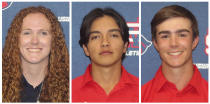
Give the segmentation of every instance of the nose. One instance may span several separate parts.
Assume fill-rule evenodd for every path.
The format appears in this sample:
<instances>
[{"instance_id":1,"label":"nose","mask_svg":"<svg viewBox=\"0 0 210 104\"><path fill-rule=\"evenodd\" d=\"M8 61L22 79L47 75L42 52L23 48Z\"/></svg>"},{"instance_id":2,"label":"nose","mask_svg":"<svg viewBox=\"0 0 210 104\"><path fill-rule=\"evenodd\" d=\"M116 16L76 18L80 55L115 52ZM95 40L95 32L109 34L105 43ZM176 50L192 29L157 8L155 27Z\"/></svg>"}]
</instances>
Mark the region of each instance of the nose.
<instances>
[{"instance_id":1,"label":"nose","mask_svg":"<svg viewBox=\"0 0 210 104\"><path fill-rule=\"evenodd\" d=\"M175 34L171 36L170 41L170 47L173 48L177 48L178 46L178 40Z\"/></svg>"},{"instance_id":2,"label":"nose","mask_svg":"<svg viewBox=\"0 0 210 104\"><path fill-rule=\"evenodd\" d=\"M34 34L32 35L31 44L36 45L39 43L38 35L36 34Z\"/></svg>"},{"instance_id":3,"label":"nose","mask_svg":"<svg viewBox=\"0 0 210 104\"><path fill-rule=\"evenodd\" d=\"M102 47L106 47L110 46L110 43L108 37L104 36L103 35L102 43Z\"/></svg>"}]
</instances>

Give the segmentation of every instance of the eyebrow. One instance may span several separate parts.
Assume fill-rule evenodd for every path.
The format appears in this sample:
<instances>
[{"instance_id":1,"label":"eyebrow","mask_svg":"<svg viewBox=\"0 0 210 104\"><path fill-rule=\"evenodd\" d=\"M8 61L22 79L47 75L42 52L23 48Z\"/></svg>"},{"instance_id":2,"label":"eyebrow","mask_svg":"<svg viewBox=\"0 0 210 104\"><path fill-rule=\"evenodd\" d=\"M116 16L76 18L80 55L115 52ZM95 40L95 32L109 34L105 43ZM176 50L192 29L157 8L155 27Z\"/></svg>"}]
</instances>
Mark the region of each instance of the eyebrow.
<instances>
[{"instance_id":1,"label":"eyebrow","mask_svg":"<svg viewBox=\"0 0 210 104\"><path fill-rule=\"evenodd\" d=\"M176 33L187 32L191 33L190 32L190 31L186 29L179 29L181 30L177 30Z\"/></svg>"},{"instance_id":2,"label":"eyebrow","mask_svg":"<svg viewBox=\"0 0 210 104\"><path fill-rule=\"evenodd\" d=\"M33 30L31 29L25 28L27 29L22 29L23 31L26 30Z\"/></svg>"},{"instance_id":3,"label":"eyebrow","mask_svg":"<svg viewBox=\"0 0 210 104\"><path fill-rule=\"evenodd\" d=\"M172 32L165 30L167 31L162 31L158 32L158 35L163 34L170 34Z\"/></svg>"},{"instance_id":4,"label":"eyebrow","mask_svg":"<svg viewBox=\"0 0 210 104\"><path fill-rule=\"evenodd\" d=\"M50 30L46 29L41 29L38 31L46 31L50 32ZM29 31L27 30L31 31L33 29L28 28L21 30L24 31L26 30Z\"/></svg>"},{"instance_id":5,"label":"eyebrow","mask_svg":"<svg viewBox=\"0 0 210 104\"><path fill-rule=\"evenodd\" d=\"M95 34L93 33L98 34L101 32L97 31L93 31L88 34Z\"/></svg>"},{"instance_id":6,"label":"eyebrow","mask_svg":"<svg viewBox=\"0 0 210 104\"><path fill-rule=\"evenodd\" d=\"M111 29L107 32L120 32L120 29Z\"/></svg>"},{"instance_id":7,"label":"eyebrow","mask_svg":"<svg viewBox=\"0 0 210 104\"><path fill-rule=\"evenodd\" d=\"M175 33L179 33L186 32L190 33L191 32L187 29L182 29L175 31ZM167 31L160 31L158 34L158 35L163 34L170 34L172 32L165 30Z\"/></svg>"},{"instance_id":8,"label":"eyebrow","mask_svg":"<svg viewBox=\"0 0 210 104\"><path fill-rule=\"evenodd\" d=\"M109 32L120 32L120 29L111 29L109 30L107 31ZM100 34L102 32L98 31L93 31L88 34L90 34L97 33L95 34Z\"/></svg>"}]
</instances>

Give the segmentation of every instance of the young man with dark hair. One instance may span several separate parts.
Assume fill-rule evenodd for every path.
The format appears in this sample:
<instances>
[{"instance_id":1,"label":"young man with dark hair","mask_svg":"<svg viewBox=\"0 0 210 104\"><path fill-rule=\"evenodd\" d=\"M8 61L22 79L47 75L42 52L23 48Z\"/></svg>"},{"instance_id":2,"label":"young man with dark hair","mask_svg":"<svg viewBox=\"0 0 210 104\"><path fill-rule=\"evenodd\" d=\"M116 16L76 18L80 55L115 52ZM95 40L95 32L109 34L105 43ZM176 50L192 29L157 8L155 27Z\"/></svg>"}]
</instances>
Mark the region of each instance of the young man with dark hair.
<instances>
[{"instance_id":1,"label":"young man with dark hair","mask_svg":"<svg viewBox=\"0 0 210 104\"><path fill-rule=\"evenodd\" d=\"M73 79L72 84L72 101L75 102L139 102L139 79L136 77L128 73L122 65L122 62L129 43L129 35L128 31L129 29L123 17L118 13L114 10L110 8L101 9L97 8L89 12L84 18L80 30L80 38L79 45L83 48L85 53L91 60L91 64L87 67L86 71L83 75Z\"/></svg>"},{"instance_id":2,"label":"young man with dark hair","mask_svg":"<svg viewBox=\"0 0 210 104\"><path fill-rule=\"evenodd\" d=\"M207 80L203 79L197 67L193 63L192 56L192 52L196 47L199 41L199 34L197 20L191 12L185 8L177 5L172 5L163 8L156 13L151 22L152 41L156 49L159 53L162 63L155 76L151 81L142 86L142 102L208 102L208 85Z\"/></svg>"}]
</instances>

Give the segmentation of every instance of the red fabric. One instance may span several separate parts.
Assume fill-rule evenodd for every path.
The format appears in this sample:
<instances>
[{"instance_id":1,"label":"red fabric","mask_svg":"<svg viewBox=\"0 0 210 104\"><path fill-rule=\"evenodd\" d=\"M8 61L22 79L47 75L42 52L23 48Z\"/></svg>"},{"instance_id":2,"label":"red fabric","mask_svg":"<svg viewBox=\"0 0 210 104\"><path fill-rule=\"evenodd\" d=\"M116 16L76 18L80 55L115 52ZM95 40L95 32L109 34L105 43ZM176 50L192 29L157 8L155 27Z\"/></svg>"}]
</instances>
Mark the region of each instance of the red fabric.
<instances>
[{"instance_id":1,"label":"red fabric","mask_svg":"<svg viewBox=\"0 0 210 104\"><path fill-rule=\"evenodd\" d=\"M2 2L2 8L4 8L8 6L8 3L6 2Z\"/></svg>"},{"instance_id":2,"label":"red fabric","mask_svg":"<svg viewBox=\"0 0 210 104\"><path fill-rule=\"evenodd\" d=\"M199 71L195 65L194 66L194 73L192 77L192 78L188 84L183 90L179 91L177 89L175 85L176 84L170 83L172 82L167 81L162 72L162 67L159 68L154 78L150 81L144 85L142 87L142 102L208 102L208 84L206 80L202 78L202 77Z\"/></svg>"},{"instance_id":3,"label":"red fabric","mask_svg":"<svg viewBox=\"0 0 210 104\"><path fill-rule=\"evenodd\" d=\"M102 87L93 80L90 73L91 71L91 65L89 65L86 70L85 74L72 80L72 102L139 102L139 79L136 77L130 74L125 70L123 66L122 67L122 73L121 78L117 85L115 85L115 86L109 94L110 95L107 95Z\"/></svg>"}]
</instances>

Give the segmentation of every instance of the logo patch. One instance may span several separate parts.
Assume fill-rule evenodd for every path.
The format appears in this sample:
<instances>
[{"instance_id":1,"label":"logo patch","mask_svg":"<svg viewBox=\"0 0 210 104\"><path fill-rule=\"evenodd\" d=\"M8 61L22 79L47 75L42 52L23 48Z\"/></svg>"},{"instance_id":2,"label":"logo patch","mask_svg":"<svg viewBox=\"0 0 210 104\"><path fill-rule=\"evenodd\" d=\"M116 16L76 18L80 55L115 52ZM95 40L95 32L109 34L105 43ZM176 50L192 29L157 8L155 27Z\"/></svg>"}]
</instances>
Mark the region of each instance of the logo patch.
<instances>
[{"instance_id":1,"label":"logo patch","mask_svg":"<svg viewBox=\"0 0 210 104\"><path fill-rule=\"evenodd\" d=\"M11 6L13 2L2 2L2 10L6 10L7 9Z\"/></svg>"}]
</instances>

